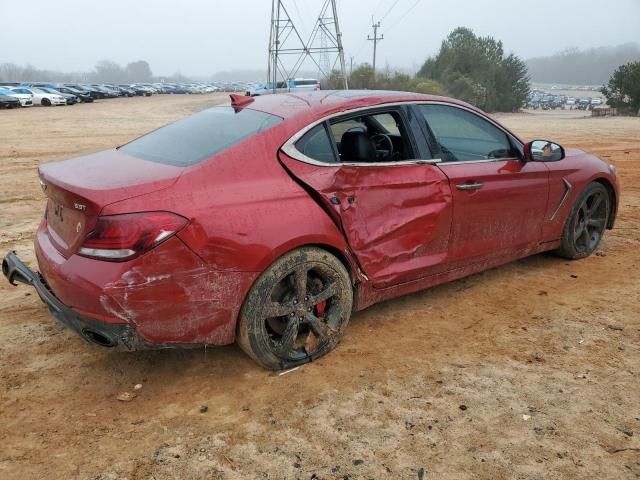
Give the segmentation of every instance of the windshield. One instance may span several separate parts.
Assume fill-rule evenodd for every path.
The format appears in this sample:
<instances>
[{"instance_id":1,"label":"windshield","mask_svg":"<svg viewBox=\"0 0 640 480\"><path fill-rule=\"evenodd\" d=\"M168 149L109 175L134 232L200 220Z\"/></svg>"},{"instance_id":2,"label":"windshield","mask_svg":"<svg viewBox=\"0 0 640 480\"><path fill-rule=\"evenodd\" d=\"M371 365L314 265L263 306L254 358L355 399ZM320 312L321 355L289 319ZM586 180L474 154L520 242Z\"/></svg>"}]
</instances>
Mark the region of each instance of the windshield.
<instances>
[{"instance_id":1,"label":"windshield","mask_svg":"<svg viewBox=\"0 0 640 480\"><path fill-rule=\"evenodd\" d=\"M161 128L122 146L120 150L130 155L154 162L179 166L189 166L200 162L234 145L251 136L266 130L282 121L279 117L266 113L248 109L242 109L236 112L232 107L214 107Z\"/></svg>"}]
</instances>

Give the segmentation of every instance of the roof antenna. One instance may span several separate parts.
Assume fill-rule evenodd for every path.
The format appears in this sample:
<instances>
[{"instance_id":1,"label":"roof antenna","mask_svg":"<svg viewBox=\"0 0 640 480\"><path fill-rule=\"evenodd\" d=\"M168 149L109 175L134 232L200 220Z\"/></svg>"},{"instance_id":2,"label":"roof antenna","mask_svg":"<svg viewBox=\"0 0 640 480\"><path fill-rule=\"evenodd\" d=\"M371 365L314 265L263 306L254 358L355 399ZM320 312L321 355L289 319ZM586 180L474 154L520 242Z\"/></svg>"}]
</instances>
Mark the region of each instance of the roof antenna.
<instances>
[{"instance_id":1,"label":"roof antenna","mask_svg":"<svg viewBox=\"0 0 640 480\"><path fill-rule=\"evenodd\" d=\"M254 98L246 95L230 94L231 104L237 112L239 108L240 109L253 102Z\"/></svg>"}]
</instances>

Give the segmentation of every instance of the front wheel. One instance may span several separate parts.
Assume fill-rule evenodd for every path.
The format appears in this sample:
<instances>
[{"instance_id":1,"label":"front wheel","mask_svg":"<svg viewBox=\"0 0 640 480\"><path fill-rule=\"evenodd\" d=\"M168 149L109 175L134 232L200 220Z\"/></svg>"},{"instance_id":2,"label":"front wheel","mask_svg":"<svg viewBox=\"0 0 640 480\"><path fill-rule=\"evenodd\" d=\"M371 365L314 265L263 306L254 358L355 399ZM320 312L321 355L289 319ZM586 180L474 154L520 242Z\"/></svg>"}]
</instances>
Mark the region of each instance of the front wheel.
<instances>
[{"instance_id":1,"label":"front wheel","mask_svg":"<svg viewBox=\"0 0 640 480\"><path fill-rule=\"evenodd\" d=\"M267 368L275 370L290 368L312 361L326 354L337 346L348 323L352 309L353 293L350 277L345 267L336 257L321 249L313 247L305 247L290 252L274 262L258 279L249 292L240 313L237 338L240 347L257 362Z\"/></svg>"},{"instance_id":2,"label":"front wheel","mask_svg":"<svg viewBox=\"0 0 640 480\"><path fill-rule=\"evenodd\" d=\"M593 182L580 194L567 220L563 233L561 247L556 251L560 256L570 259L580 259L591 255L597 248L602 238L609 219L611 199L607 190L601 183Z\"/></svg>"}]
</instances>

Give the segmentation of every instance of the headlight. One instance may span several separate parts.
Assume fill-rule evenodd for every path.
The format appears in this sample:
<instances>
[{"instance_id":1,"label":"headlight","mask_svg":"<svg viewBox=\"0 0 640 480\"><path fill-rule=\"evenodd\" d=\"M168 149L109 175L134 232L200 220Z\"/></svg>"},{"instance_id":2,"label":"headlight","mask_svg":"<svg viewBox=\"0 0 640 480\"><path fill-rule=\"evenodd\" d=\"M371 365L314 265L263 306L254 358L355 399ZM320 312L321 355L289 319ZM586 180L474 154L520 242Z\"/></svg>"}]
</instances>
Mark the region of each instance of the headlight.
<instances>
[{"instance_id":1,"label":"headlight","mask_svg":"<svg viewBox=\"0 0 640 480\"><path fill-rule=\"evenodd\" d=\"M609 168L610 172L614 175L617 175L617 171L616 167L612 164L609 164Z\"/></svg>"}]
</instances>

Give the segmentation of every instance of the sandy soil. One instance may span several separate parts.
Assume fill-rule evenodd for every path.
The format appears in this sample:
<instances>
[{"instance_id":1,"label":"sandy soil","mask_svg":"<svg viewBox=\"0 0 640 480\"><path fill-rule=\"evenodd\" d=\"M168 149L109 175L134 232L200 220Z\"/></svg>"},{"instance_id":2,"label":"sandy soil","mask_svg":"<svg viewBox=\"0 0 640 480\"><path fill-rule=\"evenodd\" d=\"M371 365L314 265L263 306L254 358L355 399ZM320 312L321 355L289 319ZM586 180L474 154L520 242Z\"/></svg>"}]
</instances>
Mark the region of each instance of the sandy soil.
<instances>
[{"instance_id":1,"label":"sandy soil","mask_svg":"<svg viewBox=\"0 0 640 480\"><path fill-rule=\"evenodd\" d=\"M0 285L0 479L71 479L369 479L640 479L640 118L583 118L575 112L502 115L500 120L529 138L548 138L593 151L618 166L624 190L617 229L608 233L597 256L571 263L547 254L539 255L456 282L375 306L355 315L341 347L322 360L281 377L255 366L236 346L203 350L123 354L93 347L57 325L30 288ZM192 111L226 99L222 96L115 99L90 105L0 112L0 248L16 250L33 264L32 236L45 207L35 170L39 163L110 147ZM116 396L142 383L133 402L120 402Z\"/></svg>"}]
</instances>

